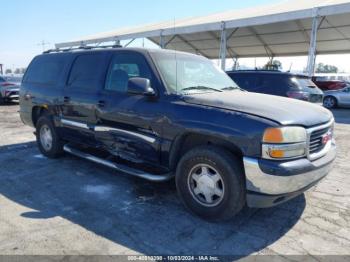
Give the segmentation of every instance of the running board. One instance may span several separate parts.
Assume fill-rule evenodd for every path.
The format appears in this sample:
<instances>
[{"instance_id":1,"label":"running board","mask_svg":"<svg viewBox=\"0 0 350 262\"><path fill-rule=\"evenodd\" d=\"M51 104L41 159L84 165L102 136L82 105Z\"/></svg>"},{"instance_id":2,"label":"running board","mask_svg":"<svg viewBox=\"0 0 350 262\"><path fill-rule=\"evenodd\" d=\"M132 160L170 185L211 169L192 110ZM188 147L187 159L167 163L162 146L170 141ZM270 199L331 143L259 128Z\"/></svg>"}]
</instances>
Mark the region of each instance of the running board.
<instances>
[{"instance_id":1,"label":"running board","mask_svg":"<svg viewBox=\"0 0 350 262\"><path fill-rule=\"evenodd\" d=\"M106 166L115 170L123 172L127 174L142 178L150 181L157 182L161 182L170 180L173 176L172 173L165 174L161 175L156 175L148 173L119 164L114 163L110 161L106 160L100 158L71 147L67 145L64 146L64 151L78 157L86 159L92 162L100 164Z\"/></svg>"}]
</instances>

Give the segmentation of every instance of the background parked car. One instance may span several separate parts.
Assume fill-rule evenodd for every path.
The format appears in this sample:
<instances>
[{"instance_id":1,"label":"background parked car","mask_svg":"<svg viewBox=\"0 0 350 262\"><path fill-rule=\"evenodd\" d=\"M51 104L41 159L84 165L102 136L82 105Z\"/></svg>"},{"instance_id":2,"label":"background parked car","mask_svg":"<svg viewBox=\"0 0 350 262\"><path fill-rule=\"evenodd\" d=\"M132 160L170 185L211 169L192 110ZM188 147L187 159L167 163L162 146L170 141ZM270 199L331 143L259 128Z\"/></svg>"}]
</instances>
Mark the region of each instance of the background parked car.
<instances>
[{"instance_id":1,"label":"background parked car","mask_svg":"<svg viewBox=\"0 0 350 262\"><path fill-rule=\"evenodd\" d=\"M346 86L348 87L339 90L327 91L324 93L325 95L323 102L324 106L327 108L334 108L338 106L340 107L342 106L346 107L350 107L350 86Z\"/></svg>"},{"instance_id":2,"label":"background parked car","mask_svg":"<svg viewBox=\"0 0 350 262\"><path fill-rule=\"evenodd\" d=\"M22 76L5 76L2 78L6 78L4 79L9 83L13 84L17 86L20 86L22 81Z\"/></svg>"},{"instance_id":3,"label":"background parked car","mask_svg":"<svg viewBox=\"0 0 350 262\"><path fill-rule=\"evenodd\" d=\"M249 70L245 71L231 71L227 73L240 87L248 91L252 92L268 94L280 96L293 98L316 103L322 103L323 99L323 92L313 83L309 77L302 75L297 75L289 73L277 71L272 71Z\"/></svg>"},{"instance_id":4,"label":"background parked car","mask_svg":"<svg viewBox=\"0 0 350 262\"><path fill-rule=\"evenodd\" d=\"M324 77L312 77L312 81L322 90L326 91L329 90L337 90L342 89L347 86L348 83L346 81L340 80L330 80Z\"/></svg>"},{"instance_id":5,"label":"background parked car","mask_svg":"<svg viewBox=\"0 0 350 262\"><path fill-rule=\"evenodd\" d=\"M21 78L19 77L6 77L0 76L0 104L2 104L9 101L18 100L19 98L19 94Z\"/></svg>"}]
</instances>

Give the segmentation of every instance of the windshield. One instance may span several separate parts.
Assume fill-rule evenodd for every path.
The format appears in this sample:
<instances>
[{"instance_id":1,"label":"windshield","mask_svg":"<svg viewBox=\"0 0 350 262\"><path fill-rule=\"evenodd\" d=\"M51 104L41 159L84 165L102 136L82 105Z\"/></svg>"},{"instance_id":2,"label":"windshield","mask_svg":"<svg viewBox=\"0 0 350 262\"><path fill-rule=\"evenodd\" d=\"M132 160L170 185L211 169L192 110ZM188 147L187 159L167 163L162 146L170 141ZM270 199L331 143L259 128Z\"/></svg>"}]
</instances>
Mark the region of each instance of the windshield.
<instances>
[{"instance_id":1,"label":"windshield","mask_svg":"<svg viewBox=\"0 0 350 262\"><path fill-rule=\"evenodd\" d=\"M175 52L155 52L151 54L164 80L169 93L182 94L204 93L209 92L222 92L226 90L241 90L238 86L225 72L220 69L211 61L202 57L189 54L180 53L173 51Z\"/></svg>"}]
</instances>

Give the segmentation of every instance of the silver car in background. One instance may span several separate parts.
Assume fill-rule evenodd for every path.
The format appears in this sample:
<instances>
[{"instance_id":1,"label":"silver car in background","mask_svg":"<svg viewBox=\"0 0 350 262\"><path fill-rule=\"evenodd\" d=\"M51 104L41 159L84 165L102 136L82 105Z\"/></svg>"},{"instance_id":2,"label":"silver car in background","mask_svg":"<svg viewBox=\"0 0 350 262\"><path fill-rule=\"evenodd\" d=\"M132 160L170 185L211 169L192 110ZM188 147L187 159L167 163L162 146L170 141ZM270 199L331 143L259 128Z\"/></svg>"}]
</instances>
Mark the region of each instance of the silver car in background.
<instances>
[{"instance_id":1,"label":"silver car in background","mask_svg":"<svg viewBox=\"0 0 350 262\"><path fill-rule=\"evenodd\" d=\"M0 76L0 105L7 102L16 100L17 102L19 98L19 92L22 78L21 77L7 76Z\"/></svg>"},{"instance_id":2,"label":"silver car in background","mask_svg":"<svg viewBox=\"0 0 350 262\"><path fill-rule=\"evenodd\" d=\"M338 90L325 91L324 93L324 97L323 102L324 107L328 108L343 107L350 107L350 87L348 84L348 86L342 89Z\"/></svg>"}]
</instances>

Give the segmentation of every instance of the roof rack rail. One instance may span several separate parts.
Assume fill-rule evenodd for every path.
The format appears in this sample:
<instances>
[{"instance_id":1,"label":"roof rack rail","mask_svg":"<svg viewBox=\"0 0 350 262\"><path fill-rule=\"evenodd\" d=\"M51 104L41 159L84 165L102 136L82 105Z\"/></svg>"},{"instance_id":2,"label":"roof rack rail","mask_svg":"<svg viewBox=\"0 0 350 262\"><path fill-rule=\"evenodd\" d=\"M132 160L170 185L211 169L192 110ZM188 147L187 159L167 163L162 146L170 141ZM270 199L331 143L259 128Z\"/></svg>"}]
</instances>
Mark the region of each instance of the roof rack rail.
<instances>
[{"instance_id":1,"label":"roof rack rail","mask_svg":"<svg viewBox=\"0 0 350 262\"><path fill-rule=\"evenodd\" d=\"M244 69L230 70L227 72L282 72L281 70L277 69L261 69L255 68L257 69Z\"/></svg>"},{"instance_id":2,"label":"roof rack rail","mask_svg":"<svg viewBox=\"0 0 350 262\"><path fill-rule=\"evenodd\" d=\"M77 47L65 48L59 49L61 48L51 49L47 50L42 53L45 54L57 52L66 52L80 50L87 50L98 49L115 48L123 48L121 47L123 46L115 44L117 45L106 45L88 46L81 46Z\"/></svg>"}]
</instances>

